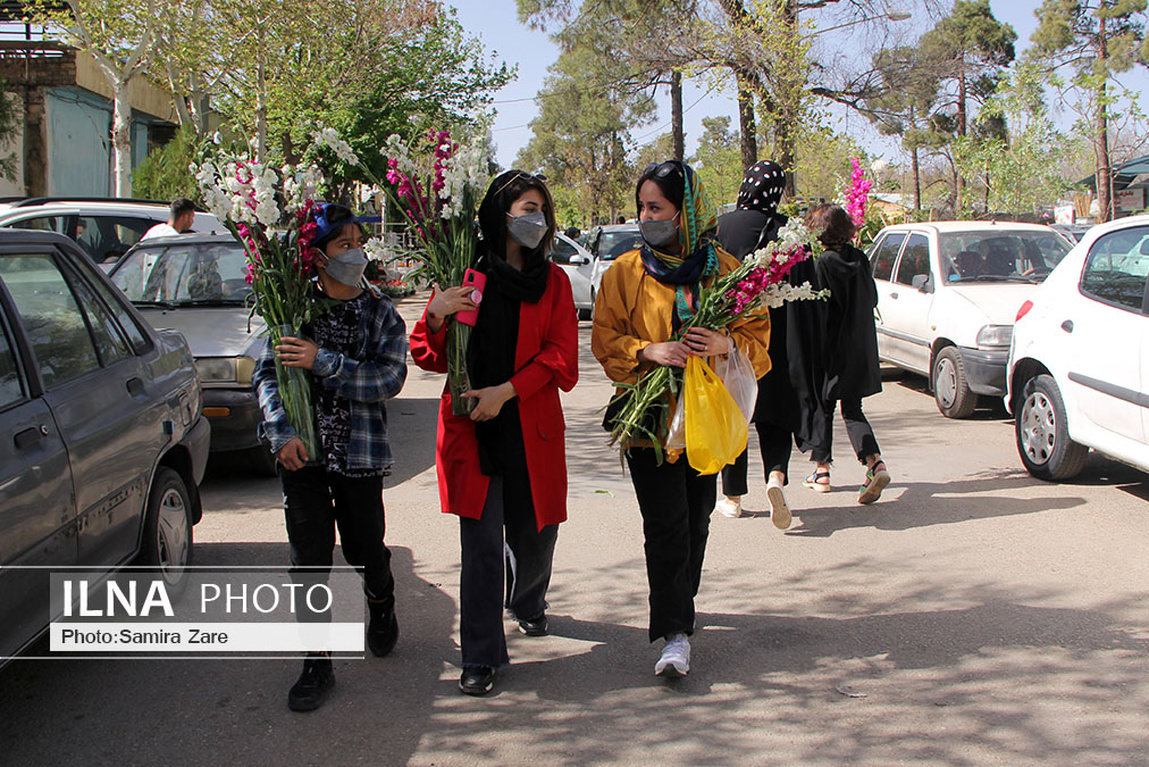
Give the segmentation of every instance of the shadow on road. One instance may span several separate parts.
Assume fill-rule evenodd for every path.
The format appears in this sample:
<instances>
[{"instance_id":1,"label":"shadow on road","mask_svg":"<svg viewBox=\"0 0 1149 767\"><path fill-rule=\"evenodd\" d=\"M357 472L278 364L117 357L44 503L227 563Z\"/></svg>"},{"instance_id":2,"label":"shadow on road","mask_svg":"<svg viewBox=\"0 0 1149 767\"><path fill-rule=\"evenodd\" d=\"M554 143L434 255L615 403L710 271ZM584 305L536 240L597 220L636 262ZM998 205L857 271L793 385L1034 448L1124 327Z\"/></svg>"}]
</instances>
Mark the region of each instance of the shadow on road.
<instances>
[{"instance_id":1,"label":"shadow on road","mask_svg":"<svg viewBox=\"0 0 1149 767\"><path fill-rule=\"evenodd\" d=\"M302 668L299 659L157 660L19 660L0 671L0 741L4 764L154 764L177 765L280 764L405 763L415 751L431 717L434 699L445 692L437 682L444 664L457 662L457 648L451 634L456 610L454 600L441 589L416 577L409 549L392 547L401 640L388 658L340 659L335 661L336 687L324 708L305 716L287 710L286 695ZM287 560L287 544L197 544L198 565L283 565ZM31 652L47 652L46 641Z\"/></svg>"}]
</instances>

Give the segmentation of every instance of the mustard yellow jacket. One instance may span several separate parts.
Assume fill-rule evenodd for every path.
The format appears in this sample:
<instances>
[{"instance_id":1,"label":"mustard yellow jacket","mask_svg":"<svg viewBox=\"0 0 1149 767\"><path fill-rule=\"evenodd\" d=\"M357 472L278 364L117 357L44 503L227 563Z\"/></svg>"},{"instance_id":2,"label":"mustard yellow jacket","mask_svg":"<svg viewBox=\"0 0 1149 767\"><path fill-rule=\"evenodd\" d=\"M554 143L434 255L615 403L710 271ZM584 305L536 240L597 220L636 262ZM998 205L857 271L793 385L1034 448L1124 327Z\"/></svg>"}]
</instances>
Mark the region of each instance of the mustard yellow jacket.
<instances>
[{"instance_id":1,"label":"mustard yellow jacket","mask_svg":"<svg viewBox=\"0 0 1149 767\"><path fill-rule=\"evenodd\" d=\"M603 276L596 300L592 338L592 351L610 379L617 383L632 383L654 363L638 363L637 356L639 350L651 344L668 341L672 333L671 317L676 297L676 287L661 283L647 273L642 262L640 251L636 249L619 257ZM728 332L741 351L747 355L759 379L771 368L768 352L770 328L768 315L735 321ZM719 274L726 274L739 266L735 258L719 251Z\"/></svg>"}]
</instances>

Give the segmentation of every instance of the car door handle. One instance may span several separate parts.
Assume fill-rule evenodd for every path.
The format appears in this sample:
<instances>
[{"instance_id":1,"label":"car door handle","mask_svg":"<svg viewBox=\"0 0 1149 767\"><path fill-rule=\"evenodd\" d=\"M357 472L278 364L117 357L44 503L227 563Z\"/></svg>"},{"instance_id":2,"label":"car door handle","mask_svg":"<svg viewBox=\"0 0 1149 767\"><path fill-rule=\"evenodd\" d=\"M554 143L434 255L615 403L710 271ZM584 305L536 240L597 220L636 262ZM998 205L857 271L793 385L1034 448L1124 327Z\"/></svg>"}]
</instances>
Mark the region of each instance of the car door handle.
<instances>
[{"instance_id":1,"label":"car door handle","mask_svg":"<svg viewBox=\"0 0 1149 767\"><path fill-rule=\"evenodd\" d=\"M14 442L16 449L21 450L27 449L38 442L41 438L49 433L46 426L42 425L38 427L28 428L17 433L14 438Z\"/></svg>"},{"instance_id":2,"label":"car door handle","mask_svg":"<svg viewBox=\"0 0 1149 767\"><path fill-rule=\"evenodd\" d=\"M144 384L141 378L137 377L132 377L126 381L126 387L130 395L135 396L141 393L144 389Z\"/></svg>"},{"instance_id":3,"label":"car door handle","mask_svg":"<svg viewBox=\"0 0 1149 767\"><path fill-rule=\"evenodd\" d=\"M1060 326L1062 330L1068 333L1072 333L1074 329L1074 324L1072 320L1066 320Z\"/></svg>"},{"instance_id":4,"label":"car door handle","mask_svg":"<svg viewBox=\"0 0 1149 767\"><path fill-rule=\"evenodd\" d=\"M891 299L897 299L899 295L897 292L893 292L889 294Z\"/></svg>"}]
</instances>

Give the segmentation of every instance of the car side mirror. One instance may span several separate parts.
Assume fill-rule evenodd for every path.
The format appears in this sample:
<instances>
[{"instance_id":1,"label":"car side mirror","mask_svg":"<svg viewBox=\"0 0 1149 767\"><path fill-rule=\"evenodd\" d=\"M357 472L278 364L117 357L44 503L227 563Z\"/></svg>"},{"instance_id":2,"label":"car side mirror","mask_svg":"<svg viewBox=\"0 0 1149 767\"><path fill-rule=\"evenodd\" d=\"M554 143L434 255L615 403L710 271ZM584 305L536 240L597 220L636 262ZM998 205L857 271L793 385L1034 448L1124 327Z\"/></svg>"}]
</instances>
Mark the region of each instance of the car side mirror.
<instances>
[{"instance_id":1,"label":"car side mirror","mask_svg":"<svg viewBox=\"0 0 1149 767\"><path fill-rule=\"evenodd\" d=\"M931 293L933 290L929 277L931 276L924 274L920 274L912 277L911 283L913 287L924 293Z\"/></svg>"},{"instance_id":2,"label":"car side mirror","mask_svg":"<svg viewBox=\"0 0 1149 767\"><path fill-rule=\"evenodd\" d=\"M572 255L568 261L569 264L579 266L586 265L590 263L590 259L585 256L581 255Z\"/></svg>"}]
</instances>

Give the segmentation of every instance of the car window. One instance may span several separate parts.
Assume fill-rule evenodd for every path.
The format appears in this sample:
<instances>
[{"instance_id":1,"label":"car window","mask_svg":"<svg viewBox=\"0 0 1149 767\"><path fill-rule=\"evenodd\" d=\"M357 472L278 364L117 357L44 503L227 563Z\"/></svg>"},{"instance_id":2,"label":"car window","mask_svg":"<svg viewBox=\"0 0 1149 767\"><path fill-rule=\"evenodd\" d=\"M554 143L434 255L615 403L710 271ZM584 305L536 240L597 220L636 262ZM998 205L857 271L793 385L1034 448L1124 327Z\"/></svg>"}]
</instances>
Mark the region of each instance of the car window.
<instances>
[{"instance_id":1,"label":"car window","mask_svg":"<svg viewBox=\"0 0 1149 767\"><path fill-rule=\"evenodd\" d=\"M0 321L0 410L21 400L26 396L20 377L16 361L14 348L7 330Z\"/></svg>"},{"instance_id":2,"label":"car window","mask_svg":"<svg viewBox=\"0 0 1149 767\"><path fill-rule=\"evenodd\" d=\"M642 240L640 233L636 230L629 231L602 232L598 242L598 256L605 260L612 260L632 250L641 247Z\"/></svg>"},{"instance_id":3,"label":"car window","mask_svg":"<svg viewBox=\"0 0 1149 767\"><path fill-rule=\"evenodd\" d=\"M244 304L252 293L245 274L246 259L242 247L236 241L219 243L184 243L159 247L145 247L134 250L111 274L112 281L135 303L203 303Z\"/></svg>"},{"instance_id":4,"label":"car window","mask_svg":"<svg viewBox=\"0 0 1149 767\"><path fill-rule=\"evenodd\" d=\"M89 329L94 340L101 364L107 366L118 360L131 356L131 351L126 340L111 313L97 297L93 290L82 280L78 279L73 275L71 279L75 294L88 321Z\"/></svg>"},{"instance_id":5,"label":"car window","mask_svg":"<svg viewBox=\"0 0 1149 767\"><path fill-rule=\"evenodd\" d=\"M923 275L928 276L930 272L929 265L929 248L928 239L923 234L911 234L898 264L895 282L906 285L914 285L914 278Z\"/></svg>"},{"instance_id":6,"label":"car window","mask_svg":"<svg viewBox=\"0 0 1149 767\"><path fill-rule=\"evenodd\" d=\"M33 351L45 388L50 388L78 377L99 367L98 357L84 317L74 296L53 258L46 255L0 257L0 276L4 281L15 304Z\"/></svg>"},{"instance_id":7,"label":"car window","mask_svg":"<svg viewBox=\"0 0 1149 767\"><path fill-rule=\"evenodd\" d=\"M876 248L872 260L872 269L874 278L888 281L892 277L894 265L899 251L906 237L905 233L895 232L887 235Z\"/></svg>"},{"instance_id":8,"label":"car window","mask_svg":"<svg viewBox=\"0 0 1149 767\"><path fill-rule=\"evenodd\" d=\"M24 219L14 222L10 226L13 228L55 232L63 234L69 234L65 231L66 225L66 216L38 216Z\"/></svg>"},{"instance_id":9,"label":"car window","mask_svg":"<svg viewBox=\"0 0 1149 767\"><path fill-rule=\"evenodd\" d=\"M1080 286L1082 293L1107 303L1138 312L1143 311L1147 275L1149 275L1149 227L1139 227L1101 236L1091 247L1082 275Z\"/></svg>"},{"instance_id":10,"label":"car window","mask_svg":"<svg viewBox=\"0 0 1149 767\"><path fill-rule=\"evenodd\" d=\"M577 249L570 243L556 236L551 253L552 261L557 264L565 265L570 263L570 257L577 254Z\"/></svg>"},{"instance_id":11,"label":"car window","mask_svg":"<svg viewBox=\"0 0 1149 767\"><path fill-rule=\"evenodd\" d=\"M1003 229L940 233L938 238L939 250L946 282L1038 282L1044 279L1072 247L1070 243L1053 231L1016 230L1012 231Z\"/></svg>"},{"instance_id":12,"label":"car window","mask_svg":"<svg viewBox=\"0 0 1149 767\"><path fill-rule=\"evenodd\" d=\"M122 298L114 293L105 283L97 279L90 280L97 292L111 311L127 338L129 343L136 354L142 354L152 347L146 333L125 305Z\"/></svg>"},{"instance_id":13,"label":"car window","mask_svg":"<svg viewBox=\"0 0 1149 767\"><path fill-rule=\"evenodd\" d=\"M144 233L158 222L151 219L127 216L108 215L80 216L76 223L76 241L95 262L99 263L116 260L141 239Z\"/></svg>"}]
</instances>

